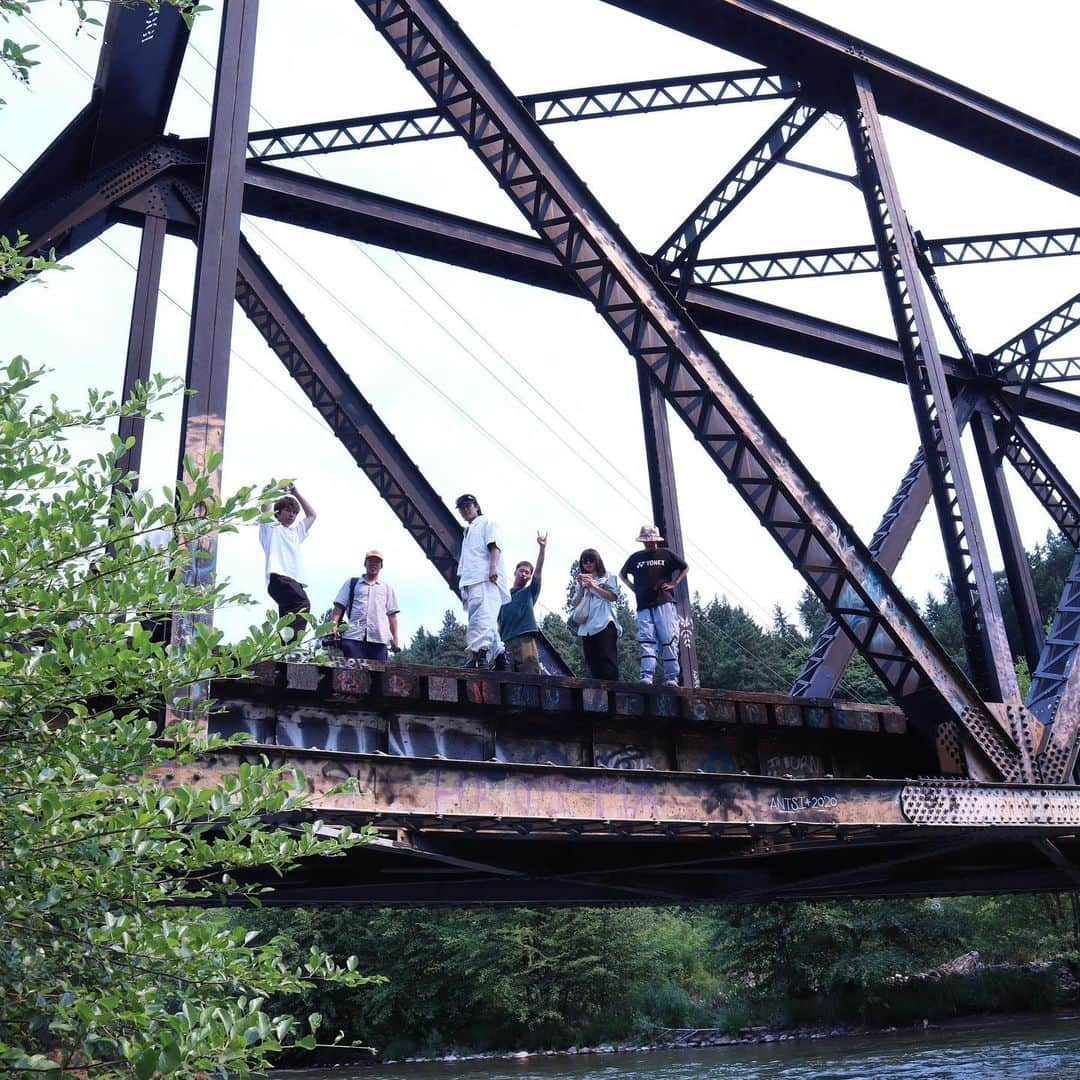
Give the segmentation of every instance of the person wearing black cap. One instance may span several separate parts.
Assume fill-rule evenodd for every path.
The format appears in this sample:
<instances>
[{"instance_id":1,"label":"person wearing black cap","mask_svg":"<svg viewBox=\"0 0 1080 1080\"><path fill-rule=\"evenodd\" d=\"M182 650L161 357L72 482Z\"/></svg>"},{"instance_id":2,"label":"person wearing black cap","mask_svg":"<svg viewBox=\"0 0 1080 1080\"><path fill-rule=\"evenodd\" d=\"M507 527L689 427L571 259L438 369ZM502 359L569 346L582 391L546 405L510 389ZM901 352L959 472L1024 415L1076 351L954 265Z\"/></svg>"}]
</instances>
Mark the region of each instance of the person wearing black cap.
<instances>
[{"instance_id":1,"label":"person wearing black cap","mask_svg":"<svg viewBox=\"0 0 1080 1080\"><path fill-rule=\"evenodd\" d=\"M503 561L500 533L495 522L483 514L475 495L463 494L456 501L456 508L466 524L458 564L460 590L468 618L466 645L469 655L466 667L486 667L504 651L496 627L501 606L510 601L509 582Z\"/></svg>"}]
</instances>

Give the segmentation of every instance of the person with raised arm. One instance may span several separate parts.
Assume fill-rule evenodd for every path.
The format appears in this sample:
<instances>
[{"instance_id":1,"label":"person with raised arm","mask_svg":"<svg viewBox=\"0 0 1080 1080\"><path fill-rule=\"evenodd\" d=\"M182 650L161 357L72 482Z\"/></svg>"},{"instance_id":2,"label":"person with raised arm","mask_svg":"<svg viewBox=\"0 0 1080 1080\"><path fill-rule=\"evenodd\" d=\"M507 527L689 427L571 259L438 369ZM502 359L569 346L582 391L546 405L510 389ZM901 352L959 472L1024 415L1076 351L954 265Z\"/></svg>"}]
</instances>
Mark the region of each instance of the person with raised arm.
<instances>
[{"instance_id":1,"label":"person with raised arm","mask_svg":"<svg viewBox=\"0 0 1080 1080\"><path fill-rule=\"evenodd\" d=\"M501 607L498 618L498 632L507 649L496 657L495 668L499 669L507 666L505 658L508 652L512 671L534 674L540 674L540 664L538 648L539 630L534 609L541 587L547 540L547 535L537 533L538 553L535 565L527 560L520 561L515 568L514 583L510 590L511 599Z\"/></svg>"},{"instance_id":2,"label":"person with raised arm","mask_svg":"<svg viewBox=\"0 0 1080 1080\"><path fill-rule=\"evenodd\" d=\"M306 625L304 615L311 607L305 584L306 575L300 549L316 519L316 511L291 482L284 489L285 493L273 503L273 522L260 524L259 539L265 555L265 574L269 595L277 603L279 616L296 615L291 624L294 643L298 643ZM262 507L264 513L271 512L270 502Z\"/></svg>"}]
</instances>

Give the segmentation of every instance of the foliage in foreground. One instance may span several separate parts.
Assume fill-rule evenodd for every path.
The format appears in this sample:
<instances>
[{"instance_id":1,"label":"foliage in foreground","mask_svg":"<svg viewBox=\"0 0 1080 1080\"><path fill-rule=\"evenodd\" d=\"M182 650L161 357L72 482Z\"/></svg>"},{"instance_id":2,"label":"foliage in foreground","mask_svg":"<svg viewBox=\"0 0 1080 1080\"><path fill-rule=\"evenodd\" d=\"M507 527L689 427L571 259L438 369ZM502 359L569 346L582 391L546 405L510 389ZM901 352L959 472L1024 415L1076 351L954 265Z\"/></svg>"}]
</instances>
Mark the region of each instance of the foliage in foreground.
<instances>
[{"instance_id":1,"label":"foliage in foreground","mask_svg":"<svg viewBox=\"0 0 1080 1080\"><path fill-rule=\"evenodd\" d=\"M206 744L198 736L207 701L185 690L218 676L233 675L282 648L272 621L229 647L199 616L212 605L239 601L213 580L210 535L256 519L262 493L247 489L216 500L203 476L159 497L129 491L135 477L122 478L115 464L124 447L114 436L99 456L76 461L67 443L88 430L112 428L120 412L151 406L159 387L125 406L93 393L85 409L66 411L55 400L32 406L38 374L18 358L0 376L0 822L6 850L0 866L0 1069L21 1074L71 1075L82 1067L98 1075L191 1075L201 1070L245 1074L283 1044L314 1045L318 1016L303 1024L266 1010L269 996L308 991L321 984L361 986L355 959L335 963L317 949L285 958L280 942L253 935L227 917L195 911L190 904L239 900L253 891L235 879L252 867L281 871L305 855L331 856L363 838L349 833L328 840L304 807L303 780L254 763L218 789L163 785L171 763L189 763ZM176 612L192 631L184 649L154 643L140 620ZM166 728L167 743L157 739L166 700L188 717ZM291 832L266 824L267 816L296 811L303 824ZM140 541L157 528L168 530L168 549L157 553Z\"/></svg>"}]
</instances>

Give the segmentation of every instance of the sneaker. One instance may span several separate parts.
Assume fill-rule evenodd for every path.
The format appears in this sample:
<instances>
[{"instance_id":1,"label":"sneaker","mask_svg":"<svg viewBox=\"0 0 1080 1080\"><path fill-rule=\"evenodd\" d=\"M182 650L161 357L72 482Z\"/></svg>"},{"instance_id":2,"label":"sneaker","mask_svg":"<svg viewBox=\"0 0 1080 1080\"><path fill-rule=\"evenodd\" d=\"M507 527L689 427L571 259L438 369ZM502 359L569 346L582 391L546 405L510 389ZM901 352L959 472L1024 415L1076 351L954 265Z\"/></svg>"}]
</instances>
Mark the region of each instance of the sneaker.
<instances>
[{"instance_id":1,"label":"sneaker","mask_svg":"<svg viewBox=\"0 0 1080 1080\"><path fill-rule=\"evenodd\" d=\"M471 669L485 668L488 666L486 649L482 649L473 653L471 657L466 662L464 666Z\"/></svg>"},{"instance_id":2,"label":"sneaker","mask_svg":"<svg viewBox=\"0 0 1080 1080\"><path fill-rule=\"evenodd\" d=\"M647 677L644 676L639 678L639 682L642 684L650 685L653 683L653 679L651 676Z\"/></svg>"},{"instance_id":3,"label":"sneaker","mask_svg":"<svg viewBox=\"0 0 1080 1080\"><path fill-rule=\"evenodd\" d=\"M663 685L668 686L678 687L679 685L678 680L665 680Z\"/></svg>"},{"instance_id":4,"label":"sneaker","mask_svg":"<svg viewBox=\"0 0 1080 1080\"><path fill-rule=\"evenodd\" d=\"M506 649L497 655L492 666L494 671L509 671L510 667L508 655Z\"/></svg>"}]
</instances>

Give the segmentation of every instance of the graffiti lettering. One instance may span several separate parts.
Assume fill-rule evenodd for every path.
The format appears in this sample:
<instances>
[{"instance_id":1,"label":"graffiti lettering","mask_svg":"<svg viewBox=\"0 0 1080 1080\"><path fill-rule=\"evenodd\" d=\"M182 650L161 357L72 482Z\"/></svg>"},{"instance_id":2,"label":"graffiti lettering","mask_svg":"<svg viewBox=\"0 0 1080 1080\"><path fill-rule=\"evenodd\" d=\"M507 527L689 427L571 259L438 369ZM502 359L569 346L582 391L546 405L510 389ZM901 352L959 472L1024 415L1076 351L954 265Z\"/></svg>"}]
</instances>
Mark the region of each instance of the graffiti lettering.
<instances>
[{"instance_id":1,"label":"graffiti lettering","mask_svg":"<svg viewBox=\"0 0 1080 1080\"><path fill-rule=\"evenodd\" d=\"M770 810L774 810L784 813L793 813L805 810L821 810L828 809L838 806L838 799L834 796L828 795L806 796L782 796L774 795L770 797L768 805Z\"/></svg>"}]
</instances>

